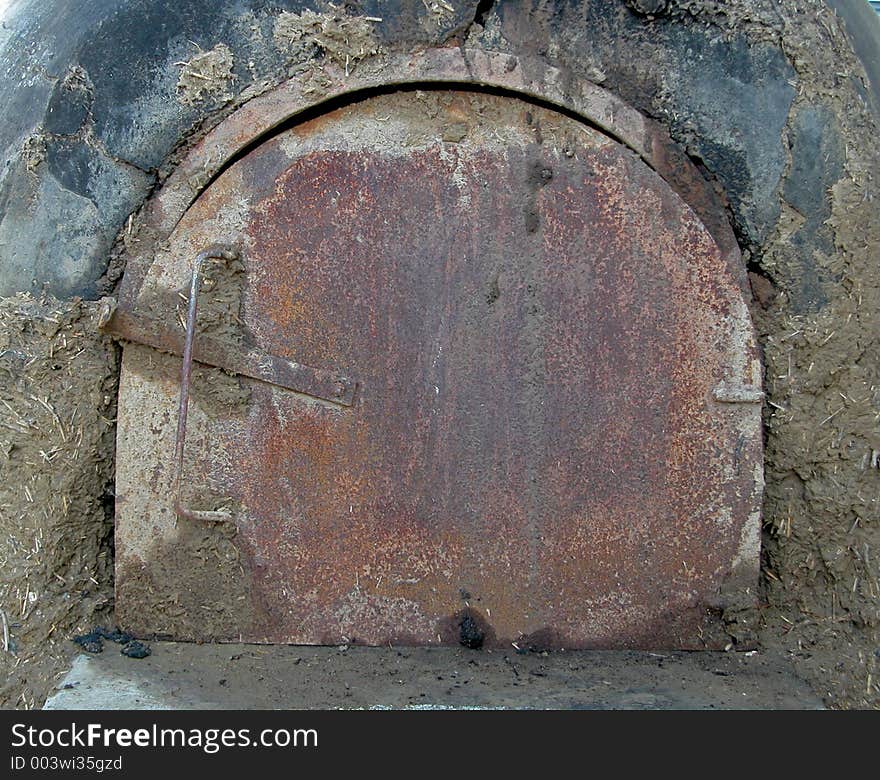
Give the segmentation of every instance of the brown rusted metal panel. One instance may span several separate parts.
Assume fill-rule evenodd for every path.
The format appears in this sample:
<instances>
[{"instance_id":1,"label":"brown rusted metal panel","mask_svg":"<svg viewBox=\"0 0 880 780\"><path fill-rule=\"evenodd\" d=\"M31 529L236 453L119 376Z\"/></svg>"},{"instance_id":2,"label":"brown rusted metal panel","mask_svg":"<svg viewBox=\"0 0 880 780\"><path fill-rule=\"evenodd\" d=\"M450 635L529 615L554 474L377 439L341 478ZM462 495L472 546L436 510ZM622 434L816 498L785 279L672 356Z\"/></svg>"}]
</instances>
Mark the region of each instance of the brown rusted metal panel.
<instances>
[{"instance_id":1,"label":"brown rusted metal panel","mask_svg":"<svg viewBox=\"0 0 880 780\"><path fill-rule=\"evenodd\" d=\"M186 288L190 261L206 245L220 241L240 247L242 267L203 292L206 321L196 340L252 348L330 376L357 377L357 388L347 409L275 385L206 368L194 372L185 502L198 510L228 509L232 521L201 526L175 516L172 493L179 359L140 345L126 345L120 394L117 544L118 614L127 629L185 639L309 643L516 644L546 647L697 647L714 644L708 613L733 589L745 590L755 578L761 482L760 369L740 287L713 235L668 184L630 150L572 119L509 97L450 91L376 96L279 133L230 166L187 211L140 283L130 310L175 325L177 292Z\"/></svg>"}]
</instances>

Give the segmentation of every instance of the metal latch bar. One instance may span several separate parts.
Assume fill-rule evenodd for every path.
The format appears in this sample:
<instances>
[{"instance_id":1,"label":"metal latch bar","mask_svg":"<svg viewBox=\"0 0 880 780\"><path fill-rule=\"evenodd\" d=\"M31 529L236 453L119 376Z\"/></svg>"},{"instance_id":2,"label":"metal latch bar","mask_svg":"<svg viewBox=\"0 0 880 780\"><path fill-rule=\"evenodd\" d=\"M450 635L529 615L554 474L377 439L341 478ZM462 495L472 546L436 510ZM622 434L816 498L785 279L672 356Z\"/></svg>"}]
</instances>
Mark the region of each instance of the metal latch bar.
<instances>
[{"instance_id":1,"label":"metal latch bar","mask_svg":"<svg viewBox=\"0 0 880 780\"><path fill-rule=\"evenodd\" d=\"M231 374L245 376L332 403L347 407L352 405L357 387L356 381L332 371L303 365L266 352L220 342L209 337L200 335L193 347L193 361L222 369ZM145 345L166 353L183 356L185 335L162 323L122 309L118 307L115 311L107 313L101 326L104 331L121 340Z\"/></svg>"}]
</instances>

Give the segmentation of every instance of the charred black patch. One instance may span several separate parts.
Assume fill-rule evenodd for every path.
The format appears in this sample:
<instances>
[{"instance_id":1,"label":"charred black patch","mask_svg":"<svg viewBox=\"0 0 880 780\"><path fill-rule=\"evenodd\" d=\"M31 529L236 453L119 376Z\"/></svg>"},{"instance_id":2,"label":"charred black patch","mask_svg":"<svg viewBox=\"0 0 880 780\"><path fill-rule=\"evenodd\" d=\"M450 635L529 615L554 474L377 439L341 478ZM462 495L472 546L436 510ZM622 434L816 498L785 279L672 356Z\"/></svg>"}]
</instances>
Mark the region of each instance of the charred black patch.
<instances>
[{"instance_id":1,"label":"charred black patch","mask_svg":"<svg viewBox=\"0 0 880 780\"><path fill-rule=\"evenodd\" d=\"M460 644L471 649L480 649L483 645L485 634L484 632L470 614L466 614L461 620L460 625Z\"/></svg>"},{"instance_id":2,"label":"charred black patch","mask_svg":"<svg viewBox=\"0 0 880 780\"><path fill-rule=\"evenodd\" d=\"M477 650L487 646L493 646L497 643L494 630L485 617L472 607L466 607L443 621L438 629L443 643L448 645L457 643L470 649Z\"/></svg>"},{"instance_id":3,"label":"charred black patch","mask_svg":"<svg viewBox=\"0 0 880 780\"><path fill-rule=\"evenodd\" d=\"M129 658L138 659L142 659L151 655L151 650L149 646L137 640L133 640L129 642L122 648L121 653Z\"/></svg>"},{"instance_id":4,"label":"charred black patch","mask_svg":"<svg viewBox=\"0 0 880 780\"><path fill-rule=\"evenodd\" d=\"M133 641L133 637L129 634L117 628L109 629L98 626L87 634L75 636L72 641L79 646L86 652L96 654L102 652L104 648L104 640L110 641L118 644L127 645Z\"/></svg>"}]
</instances>

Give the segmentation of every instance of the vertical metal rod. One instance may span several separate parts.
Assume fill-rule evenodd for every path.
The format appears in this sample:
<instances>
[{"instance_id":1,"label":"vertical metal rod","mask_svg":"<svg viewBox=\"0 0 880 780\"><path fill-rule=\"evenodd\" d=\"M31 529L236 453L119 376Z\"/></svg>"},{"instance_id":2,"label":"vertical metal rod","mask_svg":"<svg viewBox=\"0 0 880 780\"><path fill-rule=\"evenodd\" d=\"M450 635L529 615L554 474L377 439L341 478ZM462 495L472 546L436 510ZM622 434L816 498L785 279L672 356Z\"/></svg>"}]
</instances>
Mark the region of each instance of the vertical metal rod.
<instances>
[{"instance_id":1,"label":"vertical metal rod","mask_svg":"<svg viewBox=\"0 0 880 780\"><path fill-rule=\"evenodd\" d=\"M186 519L209 522L225 521L230 518L229 512L223 510L213 511L190 510L182 505L181 496L181 487L184 464L184 453L192 369L193 349L198 303L198 296L202 281L201 273L204 262L209 259L231 261L238 258L238 252L234 248L221 245L212 245L196 256L192 268L181 374L181 382L175 452L176 475L175 480L175 510L177 515Z\"/></svg>"}]
</instances>

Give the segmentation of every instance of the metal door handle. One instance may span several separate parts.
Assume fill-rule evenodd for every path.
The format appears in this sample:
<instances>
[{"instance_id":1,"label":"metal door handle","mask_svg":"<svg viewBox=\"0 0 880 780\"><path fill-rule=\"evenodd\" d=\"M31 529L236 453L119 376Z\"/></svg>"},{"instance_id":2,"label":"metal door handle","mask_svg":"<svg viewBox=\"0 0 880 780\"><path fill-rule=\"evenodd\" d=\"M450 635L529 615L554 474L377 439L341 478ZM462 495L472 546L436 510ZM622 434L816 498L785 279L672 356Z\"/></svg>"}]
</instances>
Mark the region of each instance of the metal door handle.
<instances>
[{"instance_id":1,"label":"metal door handle","mask_svg":"<svg viewBox=\"0 0 880 780\"><path fill-rule=\"evenodd\" d=\"M181 496L181 485L183 472L185 441L192 367L193 345L198 302L198 294L202 283L201 273L204 262L209 259L232 261L238 258L238 252L235 248L221 245L212 245L197 255L193 263L190 287L183 354L178 420L175 448L176 475L175 482L175 511L178 516L190 520L213 523L230 521L233 515L227 510L196 510L183 506Z\"/></svg>"}]
</instances>

